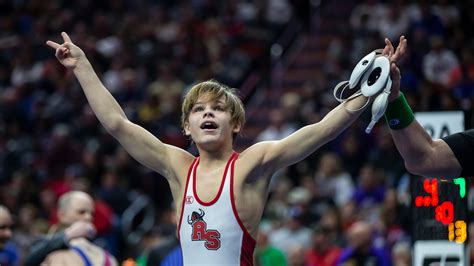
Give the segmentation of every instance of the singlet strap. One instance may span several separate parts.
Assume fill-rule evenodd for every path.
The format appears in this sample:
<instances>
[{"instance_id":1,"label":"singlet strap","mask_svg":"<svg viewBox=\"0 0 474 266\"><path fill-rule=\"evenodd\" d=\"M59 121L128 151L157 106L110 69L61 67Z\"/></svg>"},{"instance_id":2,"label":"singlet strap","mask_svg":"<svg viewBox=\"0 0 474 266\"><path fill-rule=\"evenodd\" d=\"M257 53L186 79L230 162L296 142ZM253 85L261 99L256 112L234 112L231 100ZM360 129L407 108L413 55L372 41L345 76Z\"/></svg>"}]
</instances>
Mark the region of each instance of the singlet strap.
<instances>
[{"instance_id":1,"label":"singlet strap","mask_svg":"<svg viewBox=\"0 0 474 266\"><path fill-rule=\"evenodd\" d=\"M84 251L80 249L80 248L76 246L72 246L71 249L77 252L83 260L84 261L84 265L87 266L93 266L93 265L87 256L84 252Z\"/></svg>"},{"instance_id":2,"label":"singlet strap","mask_svg":"<svg viewBox=\"0 0 474 266\"><path fill-rule=\"evenodd\" d=\"M200 199L198 194L197 193L197 177L196 179L197 171L197 166L199 162L199 160L194 166L192 180L192 192L196 201L200 204L204 206L210 206L216 203L217 201L220 197L222 193L225 183L229 182L227 177L230 164L238 154L234 151L233 151L226 164L222 176L220 185L217 193L215 197L211 201L205 202Z\"/></svg>"},{"instance_id":3,"label":"singlet strap","mask_svg":"<svg viewBox=\"0 0 474 266\"><path fill-rule=\"evenodd\" d=\"M182 203L180 214L180 216L177 228L177 234L179 240L180 238L180 234L179 234L181 227L182 218L184 210L185 205L185 201L187 193L189 182L192 177L191 178L191 174L195 164L199 161L199 157L195 157L195 158L189 167L189 168L185 184L184 189L184 191L182 200L181 204Z\"/></svg>"}]
</instances>

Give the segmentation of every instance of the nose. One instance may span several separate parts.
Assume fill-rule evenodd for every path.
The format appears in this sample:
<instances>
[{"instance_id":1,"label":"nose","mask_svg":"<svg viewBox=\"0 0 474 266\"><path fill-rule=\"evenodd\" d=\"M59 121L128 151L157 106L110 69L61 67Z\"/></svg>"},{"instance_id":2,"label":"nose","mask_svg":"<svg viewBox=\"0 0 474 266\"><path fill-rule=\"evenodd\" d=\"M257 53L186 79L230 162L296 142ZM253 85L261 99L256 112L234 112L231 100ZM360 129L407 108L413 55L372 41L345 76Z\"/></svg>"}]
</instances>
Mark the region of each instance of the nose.
<instances>
[{"instance_id":1,"label":"nose","mask_svg":"<svg viewBox=\"0 0 474 266\"><path fill-rule=\"evenodd\" d=\"M212 108L206 108L204 113L203 116L206 117L214 117L214 113Z\"/></svg>"}]
</instances>

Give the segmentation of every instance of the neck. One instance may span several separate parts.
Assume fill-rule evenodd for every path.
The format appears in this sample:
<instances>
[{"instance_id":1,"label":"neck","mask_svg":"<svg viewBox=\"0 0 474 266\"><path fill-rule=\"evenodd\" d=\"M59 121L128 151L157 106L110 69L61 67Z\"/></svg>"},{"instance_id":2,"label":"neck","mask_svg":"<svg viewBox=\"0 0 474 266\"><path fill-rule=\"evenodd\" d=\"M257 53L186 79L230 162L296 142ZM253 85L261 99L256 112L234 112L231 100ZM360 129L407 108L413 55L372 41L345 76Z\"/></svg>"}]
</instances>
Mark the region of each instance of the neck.
<instances>
[{"instance_id":1,"label":"neck","mask_svg":"<svg viewBox=\"0 0 474 266\"><path fill-rule=\"evenodd\" d=\"M233 152L233 150L231 146L228 147L224 149L214 150L209 150L203 149L198 147L199 154L200 158L200 165L203 166L209 167L217 164L221 164L222 162L226 162L230 157Z\"/></svg>"}]
</instances>

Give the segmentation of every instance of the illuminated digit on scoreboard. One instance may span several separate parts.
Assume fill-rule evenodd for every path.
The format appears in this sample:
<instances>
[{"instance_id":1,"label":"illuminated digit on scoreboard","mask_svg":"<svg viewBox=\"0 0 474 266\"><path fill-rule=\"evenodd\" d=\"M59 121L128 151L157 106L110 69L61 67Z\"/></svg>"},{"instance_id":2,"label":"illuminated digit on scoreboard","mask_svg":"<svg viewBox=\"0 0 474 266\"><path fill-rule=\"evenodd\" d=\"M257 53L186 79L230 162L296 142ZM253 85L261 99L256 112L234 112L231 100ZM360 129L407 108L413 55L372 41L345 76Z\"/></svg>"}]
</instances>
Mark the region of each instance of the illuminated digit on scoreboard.
<instances>
[{"instance_id":1,"label":"illuminated digit on scoreboard","mask_svg":"<svg viewBox=\"0 0 474 266\"><path fill-rule=\"evenodd\" d=\"M433 206L437 206L439 201L438 194L438 180L436 179L425 179L423 183L423 189L431 196L417 196L415 199L415 205L418 207L425 206L423 207Z\"/></svg>"},{"instance_id":2,"label":"illuminated digit on scoreboard","mask_svg":"<svg viewBox=\"0 0 474 266\"><path fill-rule=\"evenodd\" d=\"M459 220L454 223L450 223L448 227L448 238L450 242L455 241L455 242L460 244L465 242L467 238L467 227L465 221L461 220Z\"/></svg>"},{"instance_id":3,"label":"illuminated digit on scoreboard","mask_svg":"<svg viewBox=\"0 0 474 266\"><path fill-rule=\"evenodd\" d=\"M440 206L436 207L435 212L435 219L440 222L444 225L448 225L453 221L454 217L454 206L452 202L450 201L444 201Z\"/></svg>"},{"instance_id":4,"label":"illuminated digit on scoreboard","mask_svg":"<svg viewBox=\"0 0 474 266\"><path fill-rule=\"evenodd\" d=\"M454 223L450 223L448 226L448 240L452 242L453 240L454 242Z\"/></svg>"},{"instance_id":5,"label":"illuminated digit on scoreboard","mask_svg":"<svg viewBox=\"0 0 474 266\"><path fill-rule=\"evenodd\" d=\"M463 198L465 197L466 193L466 182L464 178L462 177L460 177L453 180L455 184L460 186L459 191L460 197Z\"/></svg>"}]
</instances>

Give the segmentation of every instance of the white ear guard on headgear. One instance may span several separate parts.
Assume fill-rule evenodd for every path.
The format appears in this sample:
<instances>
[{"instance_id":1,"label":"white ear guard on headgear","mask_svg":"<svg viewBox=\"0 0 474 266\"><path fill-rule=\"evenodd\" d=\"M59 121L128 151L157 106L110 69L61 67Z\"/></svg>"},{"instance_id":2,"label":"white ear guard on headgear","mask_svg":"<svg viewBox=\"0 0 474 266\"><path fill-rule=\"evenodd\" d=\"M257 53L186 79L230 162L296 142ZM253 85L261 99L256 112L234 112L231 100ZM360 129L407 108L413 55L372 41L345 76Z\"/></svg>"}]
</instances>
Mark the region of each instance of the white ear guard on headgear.
<instances>
[{"instance_id":1,"label":"white ear guard on headgear","mask_svg":"<svg viewBox=\"0 0 474 266\"><path fill-rule=\"evenodd\" d=\"M385 88L390 77L389 73L390 71L390 64L388 58L382 56L378 56L374 61L370 68L366 71L363 77L360 85L362 94L367 97L373 96Z\"/></svg>"},{"instance_id":2,"label":"white ear guard on headgear","mask_svg":"<svg viewBox=\"0 0 474 266\"><path fill-rule=\"evenodd\" d=\"M351 74L349 81L349 87L352 89L356 87L359 83L360 80L366 71L371 67L376 55L375 51L370 53L360 60L358 63L354 68Z\"/></svg>"},{"instance_id":3,"label":"white ear guard on headgear","mask_svg":"<svg viewBox=\"0 0 474 266\"><path fill-rule=\"evenodd\" d=\"M354 68L351 74L349 81L340 82L334 89L334 96L338 101L343 102L361 94L369 98L383 90L383 92L377 96L372 105L372 120L366 129L366 133L370 133L373 127L385 112L388 102L388 97L390 93L392 84L390 76L390 62L388 58L384 56L381 56L381 49L374 51L362 58ZM359 86L361 90L348 98L343 98L344 91L348 88L353 89ZM364 105L361 109L365 107Z\"/></svg>"}]
</instances>

